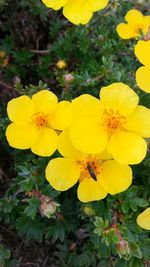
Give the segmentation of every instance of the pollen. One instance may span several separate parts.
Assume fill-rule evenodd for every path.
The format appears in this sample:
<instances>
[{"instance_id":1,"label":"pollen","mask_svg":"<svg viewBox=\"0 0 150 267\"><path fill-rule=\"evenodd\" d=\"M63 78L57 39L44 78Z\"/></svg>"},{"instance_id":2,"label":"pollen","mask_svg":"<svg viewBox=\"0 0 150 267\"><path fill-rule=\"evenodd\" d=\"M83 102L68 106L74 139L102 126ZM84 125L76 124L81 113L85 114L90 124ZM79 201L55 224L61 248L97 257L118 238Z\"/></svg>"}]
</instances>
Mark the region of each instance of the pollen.
<instances>
[{"instance_id":1,"label":"pollen","mask_svg":"<svg viewBox=\"0 0 150 267\"><path fill-rule=\"evenodd\" d=\"M80 182L82 182L85 178L97 180L97 177L98 173L99 175L102 170L101 166L102 164L102 160L100 160L95 156L90 156L88 157L82 161L80 163L80 167L81 173L80 178Z\"/></svg>"},{"instance_id":2,"label":"pollen","mask_svg":"<svg viewBox=\"0 0 150 267\"><path fill-rule=\"evenodd\" d=\"M109 134L112 134L116 132L121 130L122 129L124 124L126 121L126 117L121 115L118 111L109 110L111 111L107 112L109 111L104 111L103 116L103 120L102 124L106 130L107 130Z\"/></svg>"},{"instance_id":3,"label":"pollen","mask_svg":"<svg viewBox=\"0 0 150 267\"><path fill-rule=\"evenodd\" d=\"M32 121L37 128L40 128L46 126L48 122L47 119L47 115L46 115L42 112L37 112L39 113L35 113L32 117Z\"/></svg>"}]
</instances>

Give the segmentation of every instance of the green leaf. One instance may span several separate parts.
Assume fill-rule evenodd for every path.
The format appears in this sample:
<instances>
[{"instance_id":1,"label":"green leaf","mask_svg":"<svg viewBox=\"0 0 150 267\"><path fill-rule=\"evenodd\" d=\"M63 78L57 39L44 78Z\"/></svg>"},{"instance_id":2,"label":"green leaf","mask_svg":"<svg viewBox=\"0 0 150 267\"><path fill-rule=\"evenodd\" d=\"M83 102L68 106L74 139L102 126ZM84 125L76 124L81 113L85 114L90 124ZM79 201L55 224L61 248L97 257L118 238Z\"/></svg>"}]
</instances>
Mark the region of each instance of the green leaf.
<instances>
[{"instance_id":1,"label":"green leaf","mask_svg":"<svg viewBox=\"0 0 150 267\"><path fill-rule=\"evenodd\" d=\"M132 187L128 189L127 192L127 197L132 198L136 196L138 192L138 187L136 186L130 186Z\"/></svg>"},{"instance_id":2,"label":"green leaf","mask_svg":"<svg viewBox=\"0 0 150 267\"><path fill-rule=\"evenodd\" d=\"M119 243L119 239L117 235L116 234L114 229L110 229L109 233L114 244L118 244Z\"/></svg>"},{"instance_id":3,"label":"green leaf","mask_svg":"<svg viewBox=\"0 0 150 267\"><path fill-rule=\"evenodd\" d=\"M24 212L25 214L33 219L34 219L39 209L39 207L40 201L36 198L32 198L28 200L27 201L29 205L25 208Z\"/></svg>"},{"instance_id":4,"label":"green leaf","mask_svg":"<svg viewBox=\"0 0 150 267\"><path fill-rule=\"evenodd\" d=\"M146 200L145 199L136 197L137 198L133 198L133 202L138 206L141 207L145 207L149 205L149 202Z\"/></svg>"},{"instance_id":5,"label":"green leaf","mask_svg":"<svg viewBox=\"0 0 150 267\"><path fill-rule=\"evenodd\" d=\"M137 211L137 205L131 198L129 201L130 208L135 212Z\"/></svg>"},{"instance_id":6,"label":"green leaf","mask_svg":"<svg viewBox=\"0 0 150 267\"><path fill-rule=\"evenodd\" d=\"M43 231L44 231L43 226L43 224L36 219L37 220L33 220L30 218L25 216L23 217L19 217L16 222L16 227L20 235L26 235L27 239L34 239L40 242L42 241Z\"/></svg>"},{"instance_id":7,"label":"green leaf","mask_svg":"<svg viewBox=\"0 0 150 267\"><path fill-rule=\"evenodd\" d=\"M134 257L138 258L142 258L142 255L139 245L138 245L135 243L131 242L130 245L131 251Z\"/></svg>"},{"instance_id":8,"label":"green leaf","mask_svg":"<svg viewBox=\"0 0 150 267\"><path fill-rule=\"evenodd\" d=\"M56 221L56 223L47 228L47 231L46 238L50 238L50 237L52 238L52 242L54 243L58 240L62 241L63 242L65 238L65 225L60 221Z\"/></svg>"},{"instance_id":9,"label":"green leaf","mask_svg":"<svg viewBox=\"0 0 150 267\"><path fill-rule=\"evenodd\" d=\"M150 239L144 239L146 240L142 240L140 244L141 251L144 259L149 260L150 258Z\"/></svg>"},{"instance_id":10,"label":"green leaf","mask_svg":"<svg viewBox=\"0 0 150 267\"><path fill-rule=\"evenodd\" d=\"M135 258L133 258L128 262L127 263L127 267L144 267L144 265L143 261Z\"/></svg>"},{"instance_id":11,"label":"green leaf","mask_svg":"<svg viewBox=\"0 0 150 267\"><path fill-rule=\"evenodd\" d=\"M106 244L108 247L111 243L111 236L108 232L108 234L106 234L105 239Z\"/></svg>"},{"instance_id":12,"label":"green leaf","mask_svg":"<svg viewBox=\"0 0 150 267\"><path fill-rule=\"evenodd\" d=\"M121 205L121 208L124 214L128 213L128 212L130 208L129 204L129 200L128 199L124 199Z\"/></svg>"}]
</instances>

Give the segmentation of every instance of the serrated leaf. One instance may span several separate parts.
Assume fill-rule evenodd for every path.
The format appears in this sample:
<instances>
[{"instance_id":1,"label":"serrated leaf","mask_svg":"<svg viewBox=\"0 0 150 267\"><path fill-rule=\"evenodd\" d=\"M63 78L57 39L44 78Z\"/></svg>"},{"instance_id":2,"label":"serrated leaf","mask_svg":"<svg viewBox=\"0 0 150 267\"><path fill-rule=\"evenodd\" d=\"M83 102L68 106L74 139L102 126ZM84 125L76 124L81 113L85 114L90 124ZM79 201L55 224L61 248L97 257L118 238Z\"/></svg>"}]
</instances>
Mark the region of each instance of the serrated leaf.
<instances>
[{"instance_id":1,"label":"serrated leaf","mask_svg":"<svg viewBox=\"0 0 150 267\"><path fill-rule=\"evenodd\" d=\"M115 229L111 229L109 232L109 233L114 244L118 244L119 243L119 239L114 230Z\"/></svg>"},{"instance_id":2,"label":"serrated leaf","mask_svg":"<svg viewBox=\"0 0 150 267\"><path fill-rule=\"evenodd\" d=\"M124 199L124 200L121 205L121 208L124 214L126 214L129 210L130 208L128 199Z\"/></svg>"},{"instance_id":3,"label":"serrated leaf","mask_svg":"<svg viewBox=\"0 0 150 267\"><path fill-rule=\"evenodd\" d=\"M146 240L142 240L140 246L142 254L144 259L149 260L150 258L150 239L144 239Z\"/></svg>"},{"instance_id":4,"label":"serrated leaf","mask_svg":"<svg viewBox=\"0 0 150 267\"><path fill-rule=\"evenodd\" d=\"M141 257L142 259L142 255L139 245L138 245L135 243L130 243L131 253L132 251L133 256L140 259Z\"/></svg>"}]
</instances>

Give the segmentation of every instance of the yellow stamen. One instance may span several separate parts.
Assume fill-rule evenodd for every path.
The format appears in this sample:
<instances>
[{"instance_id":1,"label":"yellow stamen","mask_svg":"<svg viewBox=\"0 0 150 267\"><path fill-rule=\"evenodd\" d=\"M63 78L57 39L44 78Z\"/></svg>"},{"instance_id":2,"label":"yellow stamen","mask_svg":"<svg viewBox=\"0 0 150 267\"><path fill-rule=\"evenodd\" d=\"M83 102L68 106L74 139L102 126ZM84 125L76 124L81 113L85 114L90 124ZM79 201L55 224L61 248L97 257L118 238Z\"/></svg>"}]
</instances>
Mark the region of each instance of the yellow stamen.
<instances>
[{"instance_id":1,"label":"yellow stamen","mask_svg":"<svg viewBox=\"0 0 150 267\"><path fill-rule=\"evenodd\" d=\"M81 174L80 177L80 182L84 180L83 179L87 178L89 179L93 178L92 179L96 180L97 175L101 173L102 169L101 167L102 161L97 158L95 157L97 156L90 156L88 157L84 160L83 160L79 163L80 165Z\"/></svg>"},{"instance_id":2,"label":"yellow stamen","mask_svg":"<svg viewBox=\"0 0 150 267\"><path fill-rule=\"evenodd\" d=\"M48 122L47 119L48 116L42 112L37 112L39 113L35 113L32 117L32 121L37 128L40 128L46 126Z\"/></svg>"},{"instance_id":3,"label":"yellow stamen","mask_svg":"<svg viewBox=\"0 0 150 267\"><path fill-rule=\"evenodd\" d=\"M103 116L103 120L102 124L106 130L107 130L109 134L113 134L113 133L122 129L123 127L123 125L126 121L126 117L121 115L120 115L118 111L111 110L108 112L109 111L104 111Z\"/></svg>"}]
</instances>

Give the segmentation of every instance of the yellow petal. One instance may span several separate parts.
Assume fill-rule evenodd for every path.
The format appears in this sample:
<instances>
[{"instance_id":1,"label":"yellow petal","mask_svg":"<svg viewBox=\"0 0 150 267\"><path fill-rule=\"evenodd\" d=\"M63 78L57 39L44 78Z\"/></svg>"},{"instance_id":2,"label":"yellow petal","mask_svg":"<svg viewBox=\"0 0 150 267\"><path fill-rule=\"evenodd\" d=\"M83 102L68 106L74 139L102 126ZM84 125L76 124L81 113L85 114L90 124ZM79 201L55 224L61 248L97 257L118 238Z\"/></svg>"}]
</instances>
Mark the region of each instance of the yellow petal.
<instances>
[{"instance_id":1,"label":"yellow petal","mask_svg":"<svg viewBox=\"0 0 150 267\"><path fill-rule=\"evenodd\" d=\"M147 145L144 139L138 135L134 133L128 132L120 132L116 133L111 137L109 142L108 145L108 152L113 155L114 159L118 162L122 164L137 164L141 162L144 158L146 155L147 149Z\"/></svg>"},{"instance_id":2,"label":"yellow petal","mask_svg":"<svg viewBox=\"0 0 150 267\"><path fill-rule=\"evenodd\" d=\"M123 39L128 39L133 38L137 36L135 33L134 29L129 25L124 23L120 23L119 25L118 23L116 30L119 36Z\"/></svg>"},{"instance_id":3,"label":"yellow petal","mask_svg":"<svg viewBox=\"0 0 150 267\"><path fill-rule=\"evenodd\" d=\"M57 148L58 144L58 136L54 130L48 128L42 127L42 128L36 131L36 136L34 142L31 147L32 152L40 156L50 156L54 153Z\"/></svg>"},{"instance_id":4,"label":"yellow petal","mask_svg":"<svg viewBox=\"0 0 150 267\"><path fill-rule=\"evenodd\" d=\"M69 0L42 0L43 3L49 8L54 8L52 9L57 10L64 6L67 2Z\"/></svg>"},{"instance_id":5,"label":"yellow petal","mask_svg":"<svg viewBox=\"0 0 150 267\"><path fill-rule=\"evenodd\" d=\"M100 174L100 175L97 176L97 179L101 186L107 192L112 195L117 194L124 191L131 185L132 181L132 172L131 168L127 165L120 164L113 160L109 160L102 164L102 170Z\"/></svg>"},{"instance_id":6,"label":"yellow petal","mask_svg":"<svg viewBox=\"0 0 150 267\"><path fill-rule=\"evenodd\" d=\"M52 187L57 190L62 191L68 190L70 188L75 185L79 178L80 174L80 169L78 165L77 165L75 161L67 158L54 158L56 159L52 159L48 164L46 168L46 178Z\"/></svg>"},{"instance_id":7,"label":"yellow petal","mask_svg":"<svg viewBox=\"0 0 150 267\"><path fill-rule=\"evenodd\" d=\"M108 4L109 0L88 0L89 3L92 7L92 9L94 12L105 8Z\"/></svg>"},{"instance_id":8,"label":"yellow petal","mask_svg":"<svg viewBox=\"0 0 150 267\"><path fill-rule=\"evenodd\" d=\"M150 230L150 208L148 208L140 214L137 218L137 224L144 229L149 230Z\"/></svg>"},{"instance_id":9,"label":"yellow petal","mask_svg":"<svg viewBox=\"0 0 150 267\"><path fill-rule=\"evenodd\" d=\"M84 154L78 150L74 148L70 140L69 135L69 129L64 130L59 136L58 141L58 149L62 156L63 155L65 157L76 160L80 160L84 158L85 156L85 154Z\"/></svg>"},{"instance_id":10,"label":"yellow petal","mask_svg":"<svg viewBox=\"0 0 150 267\"><path fill-rule=\"evenodd\" d=\"M125 19L128 23L130 25L134 27L138 27L138 26L143 24L143 14L139 11L135 9L131 9L133 10L129 10L126 15L125 18Z\"/></svg>"},{"instance_id":11,"label":"yellow petal","mask_svg":"<svg viewBox=\"0 0 150 267\"><path fill-rule=\"evenodd\" d=\"M85 179L79 184L78 189L78 196L79 200L85 203L87 202L100 200L105 198L107 195L106 191L100 186L98 182L93 180L94 179Z\"/></svg>"},{"instance_id":12,"label":"yellow petal","mask_svg":"<svg viewBox=\"0 0 150 267\"><path fill-rule=\"evenodd\" d=\"M81 24L85 24L88 23L91 18L93 14L93 12L92 8L88 2L87 0L77 0L71 1L73 0L68 0L67 4L64 6L63 11L63 15L70 21L74 24L77 25L81 23Z\"/></svg>"},{"instance_id":13,"label":"yellow petal","mask_svg":"<svg viewBox=\"0 0 150 267\"><path fill-rule=\"evenodd\" d=\"M143 29L142 30L144 34L147 34L150 26L150 16L144 16L143 21Z\"/></svg>"},{"instance_id":14,"label":"yellow petal","mask_svg":"<svg viewBox=\"0 0 150 267\"><path fill-rule=\"evenodd\" d=\"M34 106L31 99L27 96L24 95L13 99L8 102L7 111L9 117L12 122L21 122L19 123L30 122L31 120L31 118L35 111Z\"/></svg>"},{"instance_id":15,"label":"yellow petal","mask_svg":"<svg viewBox=\"0 0 150 267\"><path fill-rule=\"evenodd\" d=\"M105 107L107 111L110 111L111 109L119 112L120 114L125 116L129 114L134 110L137 105L139 100L138 96L130 87L125 84L121 83L117 82L119 83L114 83L106 87L101 88L100 92L100 96L101 100Z\"/></svg>"},{"instance_id":16,"label":"yellow petal","mask_svg":"<svg viewBox=\"0 0 150 267\"><path fill-rule=\"evenodd\" d=\"M57 108L57 104L58 100L55 94L47 90L42 90L32 96L32 99L36 109L36 112L43 112L45 114L49 114L53 113L56 109Z\"/></svg>"},{"instance_id":17,"label":"yellow petal","mask_svg":"<svg viewBox=\"0 0 150 267\"><path fill-rule=\"evenodd\" d=\"M139 61L144 65L150 68L150 40L148 41L144 41L140 40L135 46L134 52Z\"/></svg>"},{"instance_id":18,"label":"yellow petal","mask_svg":"<svg viewBox=\"0 0 150 267\"><path fill-rule=\"evenodd\" d=\"M150 93L150 68L143 66L139 68L136 72L136 81L139 87L139 88L148 93Z\"/></svg>"},{"instance_id":19,"label":"yellow petal","mask_svg":"<svg viewBox=\"0 0 150 267\"><path fill-rule=\"evenodd\" d=\"M127 117L127 121L125 125L123 126L128 130L134 132L142 136L143 137L150 137L150 109L147 108L143 106L138 105L133 112Z\"/></svg>"},{"instance_id":20,"label":"yellow petal","mask_svg":"<svg viewBox=\"0 0 150 267\"><path fill-rule=\"evenodd\" d=\"M98 158L104 160L108 160L113 158L111 154L108 153L107 149L106 149L98 155L95 156Z\"/></svg>"},{"instance_id":21,"label":"yellow petal","mask_svg":"<svg viewBox=\"0 0 150 267\"><path fill-rule=\"evenodd\" d=\"M107 133L104 129L103 127L91 120L89 120L85 119L87 120L82 120L74 121L70 128L70 139L73 145L76 149L81 151L85 153L89 153L98 154L105 150L107 143L108 137Z\"/></svg>"},{"instance_id":22,"label":"yellow petal","mask_svg":"<svg viewBox=\"0 0 150 267\"><path fill-rule=\"evenodd\" d=\"M68 127L71 123L72 116L71 103L68 101L61 101L57 104L57 108L53 115L52 119L50 121L51 126L55 129L59 130L63 130Z\"/></svg>"},{"instance_id":23,"label":"yellow petal","mask_svg":"<svg viewBox=\"0 0 150 267\"><path fill-rule=\"evenodd\" d=\"M72 101L72 106L73 120L88 119L95 120L99 121L100 116L102 115L104 111L104 107L100 100L88 94L84 94L76 98Z\"/></svg>"},{"instance_id":24,"label":"yellow petal","mask_svg":"<svg viewBox=\"0 0 150 267\"><path fill-rule=\"evenodd\" d=\"M6 131L6 135L9 145L15 148L22 149L29 149L31 146L34 140L36 135L36 131L34 127L30 124L24 124L20 125L15 123L12 123L7 127Z\"/></svg>"}]
</instances>

